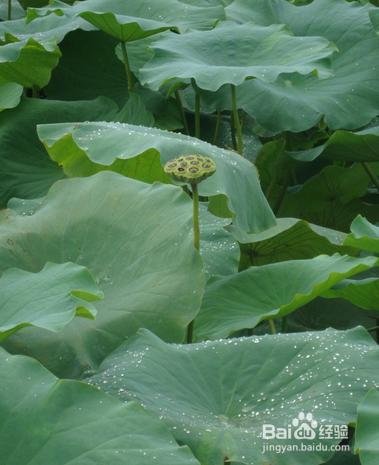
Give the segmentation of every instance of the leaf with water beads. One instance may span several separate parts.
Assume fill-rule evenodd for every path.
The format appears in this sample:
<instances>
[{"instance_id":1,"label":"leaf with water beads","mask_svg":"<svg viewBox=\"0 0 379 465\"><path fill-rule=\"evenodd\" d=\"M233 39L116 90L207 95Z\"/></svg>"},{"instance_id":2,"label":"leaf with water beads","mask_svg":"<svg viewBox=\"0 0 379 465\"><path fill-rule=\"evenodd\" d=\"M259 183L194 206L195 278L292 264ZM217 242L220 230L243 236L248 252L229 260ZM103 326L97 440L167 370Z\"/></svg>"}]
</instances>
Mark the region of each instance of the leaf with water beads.
<instances>
[{"instance_id":1,"label":"leaf with water beads","mask_svg":"<svg viewBox=\"0 0 379 465\"><path fill-rule=\"evenodd\" d=\"M167 423L177 440L189 446L203 465L223 465L225 455L232 461L245 464L304 465L305 457L307 465L315 465L327 460L333 452L288 452L284 455L273 453L262 454L262 426L267 423L285 427L302 412L311 412L319 424L347 425L355 420L357 404L369 389L379 385L379 348L364 329L357 328L349 331L328 330L324 331L222 340L188 345L167 344L146 330L140 331L139 335L123 345L104 361L97 375L88 380L108 393L124 400L137 400ZM330 446L340 441L316 439L318 443Z\"/></svg>"},{"instance_id":2,"label":"leaf with water beads","mask_svg":"<svg viewBox=\"0 0 379 465\"><path fill-rule=\"evenodd\" d=\"M166 427L153 415L134 403L126 405L83 383L71 380L59 380L35 360L28 357L11 355L0 348L0 371L1 385L0 408L0 453L2 465L67 465L72 464L111 465L128 465L132 463L140 465L200 465L187 447L179 447Z\"/></svg>"},{"instance_id":3,"label":"leaf with water beads","mask_svg":"<svg viewBox=\"0 0 379 465\"><path fill-rule=\"evenodd\" d=\"M201 196L222 198L224 205L227 201L229 209L234 217L233 222L246 232L258 232L275 225L275 218L261 189L256 168L251 162L231 151L225 150L192 137L153 128L125 124L102 123L52 124L38 126L37 131L51 158L61 164L66 174L70 176L86 176L101 169L105 170L110 169L135 178L142 179L138 167L145 162L152 169L143 170L142 175L147 174L145 181L164 180L169 181L156 159L160 157L161 164L180 155L190 155L194 153L211 158L216 163L217 169L214 175L199 184L199 192Z\"/></svg>"}]
</instances>

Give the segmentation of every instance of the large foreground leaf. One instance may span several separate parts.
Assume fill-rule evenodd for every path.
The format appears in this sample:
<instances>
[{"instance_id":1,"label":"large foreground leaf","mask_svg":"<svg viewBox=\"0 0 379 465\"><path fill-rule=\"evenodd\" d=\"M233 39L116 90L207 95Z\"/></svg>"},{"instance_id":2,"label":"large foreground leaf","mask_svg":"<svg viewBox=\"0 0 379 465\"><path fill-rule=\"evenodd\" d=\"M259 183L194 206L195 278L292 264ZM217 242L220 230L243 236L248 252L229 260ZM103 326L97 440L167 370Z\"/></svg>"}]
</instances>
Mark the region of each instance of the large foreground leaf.
<instances>
[{"instance_id":1,"label":"large foreground leaf","mask_svg":"<svg viewBox=\"0 0 379 465\"><path fill-rule=\"evenodd\" d=\"M139 327L147 327L166 339L180 341L188 324L197 313L202 295L203 283L200 260L193 247L191 202L179 187L164 185L149 185L123 177L115 173L104 172L88 178L59 181L54 185L40 206L29 216L7 210L2 214L0 224L0 272L13 266L30 271L39 271L47 261L58 263L72 261L86 266L98 280L100 289L104 291L105 299L97 304L98 313L95 321L81 319L70 324L57 335L34 328L30 331L23 329L7 340L7 347L33 354L54 370L71 375L94 366L119 345L127 335L133 334Z\"/></svg>"},{"instance_id":2,"label":"large foreground leaf","mask_svg":"<svg viewBox=\"0 0 379 465\"><path fill-rule=\"evenodd\" d=\"M91 101L63 102L57 101L34 99L25 99L18 108L7 112L0 115L0 208L4 208L11 197L17 197L26 199L38 197L45 195L49 187L57 180L64 176L62 169L50 160L37 136L36 129L37 123L42 123L107 119L116 113L117 107L112 101L102 98Z\"/></svg>"},{"instance_id":3,"label":"large foreground leaf","mask_svg":"<svg viewBox=\"0 0 379 465\"><path fill-rule=\"evenodd\" d=\"M334 49L326 39L309 37L301 38L293 36L286 31L283 26L275 25L265 27L252 24L238 25L227 21L211 31L195 31L180 35L172 33L153 43L154 57L141 71L142 81L156 90L171 80L177 79L189 83L192 77L201 89L216 91L224 84L240 85L248 78L257 78L261 80L271 82L275 81L280 74L285 73L297 72L301 74L307 74L319 69L325 74L325 66L316 62L334 53Z\"/></svg>"},{"instance_id":4,"label":"large foreground leaf","mask_svg":"<svg viewBox=\"0 0 379 465\"><path fill-rule=\"evenodd\" d=\"M257 232L273 225L276 221L261 190L256 170L253 164L233 152L221 149L200 140L179 134L146 127L112 123L84 123L82 124L69 124L43 125L38 127L38 133L52 159L58 162L69 176L86 176L100 170L111 169L136 178L150 181L164 179L159 162L159 155L162 163L179 155L198 153L209 156L216 162L217 168L215 175L200 184L199 191L202 196L227 196L230 210L235 216L234 223L244 230Z\"/></svg>"},{"instance_id":5,"label":"large foreground leaf","mask_svg":"<svg viewBox=\"0 0 379 465\"><path fill-rule=\"evenodd\" d=\"M75 315L90 318L95 318L96 310L89 302L102 299L103 295L98 289L92 277L86 268L70 263L60 265L49 263L38 273L31 273L15 268L6 270L0 278L0 341L25 326L34 326L52 331L59 331L71 321Z\"/></svg>"},{"instance_id":6,"label":"large foreground leaf","mask_svg":"<svg viewBox=\"0 0 379 465\"><path fill-rule=\"evenodd\" d=\"M201 310L195 322L195 335L197 339L225 337L238 330L246 328L253 328L262 320L286 315L314 299L325 291L344 279L366 270L376 265L376 257L353 258L336 254L330 257L324 255L308 260L295 260L271 264L258 267L251 267L240 273L227 277L216 279L207 286L203 301Z\"/></svg>"},{"instance_id":7,"label":"large foreground leaf","mask_svg":"<svg viewBox=\"0 0 379 465\"><path fill-rule=\"evenodd\" d=\"M313 76L304 77L298 74L283 75L274 83L267 83L257 80L248 82L242 85L238 92L239 104L264 127L274 132L291 131L303 131L313 126L323 117L330 128L337 129L352 129L360 127L368 123L376 116L379 103L379 82L377 78L379 66L379 39L375 33L369 17L370 5L362 6L355 2L349 3L343 0L318 0L303 6L296 6L285 0L236 0L226 8L228 17L243 23L251 21L261 25L284 24L297 36L316 36L323 37L336 44L338 51L331 58L332 77L320 80Z\"/></svg>"},{"instance_id":8,"label":"large foreground leaf","mask_svg":"<svg viewBox=\"0 0 379 465\"><path fill-rule=\"evenodd\" d=\"M331 331L233 339L183 346L166 344L150 333L144 332L111 355L101 367L101 372L89 381L121 399L137 399L164 419L180 442L188 444L203 465L224 465L224 460L251 465L315 465L325 461L333 452L315 452L301 453L288 451L284 454L270 453L262 454L262 425L267 423L285 427L302 412L310 412L320 424L346 424L355 420L356 406L368 389L379 384L379 348L362 328L345 332ZM340 441L316 439L307 443L335 443ZM281 440L268 442L285 444L292 441Z\"/></svg>"},{"instance_id":9,"label":"large foreground leaf","mask_svg":"<svg viewBox=\"0 0 379 465\"><path fill-rule=\"evenodd\" d=\"M362 465L375 465L378 463L379 455L379 434L378 430L379 414L379 392L372 390L365 398L358 408L358 417L356 433L356 440L355 445L356 449L359 453L360 460Z\"/></svg>"},{"instance_id":10,"label":"large foreground leaf","mask_svg":"<svg viewBox=\"0 0 379 465\"><path fill-rule=\"evenodd\" d=\"M85 384L75 381L58 380L35 360L21 356L12 356L0 349L0 452L2 465L103 465L107 464L122 465L133 463L140 465L199 465L187 447L179 447L165 426L155 417L134 403L126 405Z\"/></svg>"}]
</instances>

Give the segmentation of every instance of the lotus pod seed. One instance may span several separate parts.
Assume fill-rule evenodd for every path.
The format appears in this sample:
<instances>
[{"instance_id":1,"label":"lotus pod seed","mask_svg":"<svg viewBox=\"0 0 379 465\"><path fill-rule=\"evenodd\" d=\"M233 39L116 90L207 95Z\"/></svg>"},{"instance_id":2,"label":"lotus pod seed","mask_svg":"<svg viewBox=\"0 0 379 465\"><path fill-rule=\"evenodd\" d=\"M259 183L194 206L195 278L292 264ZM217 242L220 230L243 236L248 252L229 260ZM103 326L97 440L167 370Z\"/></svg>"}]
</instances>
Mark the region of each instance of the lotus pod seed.
<instances>
[{"instance_id":1,"label":"lotus pod seed","mask_svg":"<svg viewBox=\"0 0 379 465\"><path fill-rule=\"evenodd\" d=\"M168 161L164 166L164 171L174 179L174 180L191 184L197 184L214 174L216 170L216 164L211 158L200 155L184 155Z\"/></svg>"}]
</instances>

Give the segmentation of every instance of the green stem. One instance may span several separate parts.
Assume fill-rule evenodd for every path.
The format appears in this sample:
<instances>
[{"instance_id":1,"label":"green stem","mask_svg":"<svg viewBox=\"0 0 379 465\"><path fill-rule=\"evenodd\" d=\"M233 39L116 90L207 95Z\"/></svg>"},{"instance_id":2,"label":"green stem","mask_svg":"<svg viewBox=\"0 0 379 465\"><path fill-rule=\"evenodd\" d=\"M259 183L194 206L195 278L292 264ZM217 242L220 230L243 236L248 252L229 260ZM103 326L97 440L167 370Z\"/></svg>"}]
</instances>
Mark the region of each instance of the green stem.
<instances>
[{"instance_id":1,"label":"green stem","mask_svg":"<svg viewBox=\"0 0 379 465\"><path fill-rule=\"evenodd\" d=\"M220 129L221 123L221 112L219 111L217 111L217 117L215 129L214 133L213 142L212 140L213 145L216 145L218 141Z\"/></svg>"},{"instance_id":2,"label":"green stem","mask_svg":"<svg viewBox=\"0 0 379 465\"><path fill-rule=\"evenodd\" d=\"M183 126L187 135L189 135L189 129L187 120L182 102L182 100L178 89L175 92L175 96L178 106L181 116L183 124Z\"/></svg>"},{"instance_id":3,"label":"green stem","mask_svg":"<svg viewBox=\"0 0 379 465\"><path fill-rule=\"evenodd\" d=\"M286 316L282 318L281 331L283 333L285 333L287 331L288 323L288 319Z\"/></svg>"},{"instance_id":4,"label":"green stem","mask_svg":"<svg viewBox=\"0 0 379 465\"><path fill-rule=\"evenodd\" d=\"M200 233L199 210L199 192L197 188L197 184L191 184L192 194L193 216L193 244L196 250L200 253ZM193 321L187 326L187 344L191 344L193 339Z\"/></svg>"},{"instance_id":5,"label":"green stem","mask_svg":"<svg viewBox=\"0 0 379 465\"><path fill-rule=\"evenodd\" d=\"M368 176L377 189L379 190L379 181L375 174L372 170L368 163L364 162L361 162L362 165Z\"/></svg>"},{"instance_id":6,"label":"green stem","mask_svg":"<svg viewBox=\"0 0 379 465\"><path fill-rule=\"evenodd\" d=\"M242 129L237 105L236 86L232 84L231 85L232 109L234 126L236 131L237 139L237 150L240 155L243 155L243 140Z\"/></svg>"},{"instance_id":7,"label":"green stem","mask_svg":"<svg viewBox=\"0 0 379 465\"><path fill-rule=\"evenodd\" d=\"M121 42L121 48L123 56L124 64L127 78L128 82L128 89L129 91L133 90L134 85L134 81L133 74L132 74L129 62L127 51L126 44L125 42Z\"/></svg>"},{"instance_id":8,"label":"green stem","mask_svg":"<svg viewBox=\"0 0 379 465\"><path fill-rule=\"evenodd\" d=\"M37 86L33 86L32 89L32 97L35 98L39 98L39 90Z\"/></svg>"},{"instance_id":9,"label":"green stem","mask_svg":"<svg viewBox=\"0 0 379 465\"><path fill-rule=\"evenodd\" d=\"M191 188L193 196L193 222L194 246L197 251L200 251L200 236L199 215L199 196L197 184L191 184Z\"/></svg>"},{"instance_id":10,"label":"green stem","mask_svg":"<svg viewBox=\"0 0 379 465\"><path fill-rule=\"evenodd\" d=\"M191 184L192 195L193 201L193 234L194 246L199 253L200 249L200 236L199 213L199 196L197 184ZM187 342L188 344L192 343L193 339L193 335L194 323L195 322L191 321L187 328Z\"/></svg>"},{"instance_id":11,"label":"green stem","mask_svg":"<svg viewBox=\"0 0 379 465\"><path fill-rule=\"evenodd\" d=\"M10 20L12 19L12 0L8 0L8 12L7 19Z\"/></svg>"},{"instance_id":12,"label":"green stem","mask_svg":"<svg viewBox=\"0 0 379 465\"><path fill-rule=\"evenodd\" d=\"M273 335L277 334L277 331L276 326L274 320L271 319L269 320L268 321L270 328L271 332Z\"/></svg>"},{"instance_id":13,"label":"green stem","mask_svg":"<svg viewBox=\"0 0 379 465\"><path fill-rule=\"evenodd\" d=\"M199 89L194 79L191 79L192 86L195 92L195 136L196 138L200 138L201 134L201 119L200 121L201 112L200 114L201 108L201 99Z\"/></svg>"}]
</instances>

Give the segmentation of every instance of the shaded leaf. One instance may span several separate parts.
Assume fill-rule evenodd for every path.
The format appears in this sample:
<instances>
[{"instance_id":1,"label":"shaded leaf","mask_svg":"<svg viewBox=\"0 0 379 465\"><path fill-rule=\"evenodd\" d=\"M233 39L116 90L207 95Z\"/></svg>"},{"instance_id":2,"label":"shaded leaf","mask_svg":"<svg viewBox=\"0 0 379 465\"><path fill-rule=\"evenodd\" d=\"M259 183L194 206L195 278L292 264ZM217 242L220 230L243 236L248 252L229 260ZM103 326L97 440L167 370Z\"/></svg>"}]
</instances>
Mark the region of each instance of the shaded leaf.
<instances>
[{"instance_id":1,"label":"shaded leaf","mask_svg":"<svg viewBox=\"0 0 379 465\"><path fill-rule=\"evenodd\" d=\"M0 115L0 208L4 208L11 197L17 197L26 199L43 196L54 182L64 176L61 168L50 160L37 136L36 129L37 123L42 123L107 119L113 116L117 110L116 106L109 100L101 98L91 101L65 102L36 99L24 99L18 108L6 112Z\"/></svg>"}]
</instances>

